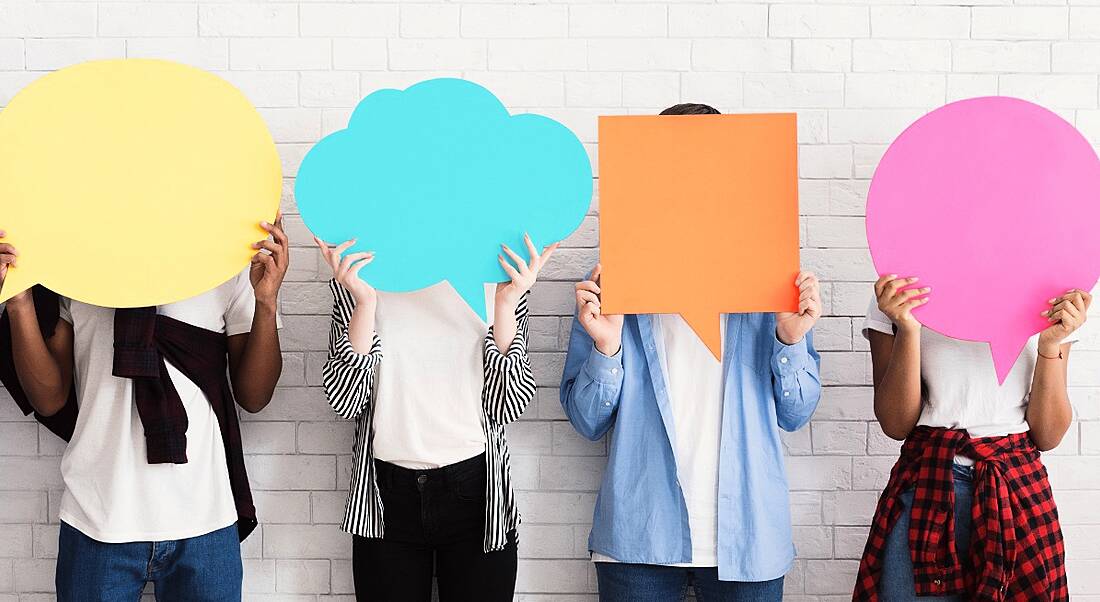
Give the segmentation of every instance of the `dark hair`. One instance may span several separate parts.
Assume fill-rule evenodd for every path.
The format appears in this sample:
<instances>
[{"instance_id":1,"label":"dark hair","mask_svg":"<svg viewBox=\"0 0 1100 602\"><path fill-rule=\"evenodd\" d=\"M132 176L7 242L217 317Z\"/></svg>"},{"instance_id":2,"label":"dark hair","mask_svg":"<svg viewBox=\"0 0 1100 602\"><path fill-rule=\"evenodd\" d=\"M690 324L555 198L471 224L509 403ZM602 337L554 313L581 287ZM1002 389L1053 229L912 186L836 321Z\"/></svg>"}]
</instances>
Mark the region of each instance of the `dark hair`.
<instances>
[{"instance_id":1,"label":"dark hair","mask_svg":"<svg viewBox=\"0 0 1100 602\"><path fill-rule=\"evenodd\" d=\"M716 109L706 104L690 103L681 103L667 108L660 113L660 115L696 115L717 114L721 113Z\"/></svg>"}]
</instances>

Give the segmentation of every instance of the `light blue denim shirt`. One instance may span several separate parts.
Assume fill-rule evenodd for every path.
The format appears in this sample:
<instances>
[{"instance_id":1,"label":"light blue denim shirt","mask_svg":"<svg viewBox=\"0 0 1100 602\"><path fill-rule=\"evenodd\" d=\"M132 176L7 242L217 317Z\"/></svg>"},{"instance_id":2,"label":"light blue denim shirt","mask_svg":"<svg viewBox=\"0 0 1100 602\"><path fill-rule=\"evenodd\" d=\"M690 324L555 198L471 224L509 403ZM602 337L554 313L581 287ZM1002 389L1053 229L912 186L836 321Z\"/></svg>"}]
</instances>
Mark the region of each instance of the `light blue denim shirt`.
<instances>
[{"instance_id":1,"label":"light blue denim shirt","mask_svg":"<svg viewBox=\"0 0 1100 602\"><path fill-rule=\"evenodd\" d=\"M578 320L574 321L560 392L563 409L578 433L594 441L612 430L608 463L596 504L588 549L624 562L652 564L690 563L691 541L686 504L678 480L672 441L675 431L666 382L657 353L652 321L649 315L626 316L620 352L611 358L599 353ZM785 345L776 339L774 313L727 314L723 356L724 386L718 481L718 578L729 581L767 581L787 574L795 555L791 532L788 488L780 429L794 431L808 423L820 399L819 356L812 346L812 332L795 345Z\"/></svg>"}]
</instances>

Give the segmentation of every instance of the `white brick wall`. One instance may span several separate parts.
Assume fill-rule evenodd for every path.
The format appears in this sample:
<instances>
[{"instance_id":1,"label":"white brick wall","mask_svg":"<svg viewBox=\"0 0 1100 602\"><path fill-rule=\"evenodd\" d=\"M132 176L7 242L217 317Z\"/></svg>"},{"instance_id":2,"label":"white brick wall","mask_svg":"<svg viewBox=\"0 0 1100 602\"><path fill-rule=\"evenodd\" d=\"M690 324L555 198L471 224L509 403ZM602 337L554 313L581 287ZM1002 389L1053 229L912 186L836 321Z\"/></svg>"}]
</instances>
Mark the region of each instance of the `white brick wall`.
<instances>
[{"instance_id":1,"label":"white brick wall","mask_svg":"<svg viewBox=\"0 0 1100 602\"><path fill-rule=\"evenodd\" d=\"M439 75L465 76L492 87L513 110L535 110L573 127L595 157L597 115L651 112L678 101L710 102L725 111L795 110L799 111L804 264L823 275L826 315L817 331L827 389L813 425L787 438L796 539L802 556L787 579L788 600L846 600L873 505L898 448L872 422L868 348L857 332L874 274L864 243L862 215L869 177L886 146L913 118L952 99L1001 92L1046 103L1100 143L1100 9L1083 0L1059 5L1043 0L959 0L899 4L891 0L841 0L822 4L694 1L442 2L71 2L0 0L0 106L41 73L84 59L125 56L174 58L217 72L243 89L269 123L284 159L287 181L284 203L294 244L293 267L283 294L285 367L281 388L265 413L245 417L244 430L262 526L244 545L249 600L351 600L350 544L338 528L350 467L351 425L337 421L318 388L329 297L291 194L295 169L311 143L344 124L357 99L378 87L401 86ZM581 440L564 420L556 392L570 323L572 284L596 258L596 202L592 215L559 253L533 295L532 354L541 390L522 421L509 428L524 522L518 597L528 602L593 600L596 581L585 550L592 507L607 446ZM60 443L18 413L0 390L0 602L49 600L56 547ZM1066 530L1071 586L1076 599L1100 601L1100 376L1100 338L1088 335L1075 353L1071 376L1079 416L1062 447L1047 457Z\"/></svg>"}]
</instances>

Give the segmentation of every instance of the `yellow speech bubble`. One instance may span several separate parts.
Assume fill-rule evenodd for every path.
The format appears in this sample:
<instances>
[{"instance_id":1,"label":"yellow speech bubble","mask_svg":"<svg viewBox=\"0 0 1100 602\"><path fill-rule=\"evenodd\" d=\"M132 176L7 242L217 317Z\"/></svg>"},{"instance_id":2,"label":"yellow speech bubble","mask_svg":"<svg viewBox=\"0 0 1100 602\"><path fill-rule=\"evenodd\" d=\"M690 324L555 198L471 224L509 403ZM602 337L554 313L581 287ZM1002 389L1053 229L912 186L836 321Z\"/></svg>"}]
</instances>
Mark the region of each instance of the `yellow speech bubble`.
<instances>
[{"instance_id":1,"label":"yellow speech bubble","mask_svg":"<svg viewBox=\"0 0 1100 602\"><path fill-rule=\"evenodd\" d=\"M193 67L162 60L126 59L89 62L65 68L36 80L20 92L0 114L0 227L20 254L0 293L0 302L38 282L65 296L105 307L143 307L181 300L216 287L244 269L254 251L249 245L264 236L257 222L276 216L281 190L281 165L271 136L259 114L239 90L219 77Z\"/></svg>"}]
</instances>

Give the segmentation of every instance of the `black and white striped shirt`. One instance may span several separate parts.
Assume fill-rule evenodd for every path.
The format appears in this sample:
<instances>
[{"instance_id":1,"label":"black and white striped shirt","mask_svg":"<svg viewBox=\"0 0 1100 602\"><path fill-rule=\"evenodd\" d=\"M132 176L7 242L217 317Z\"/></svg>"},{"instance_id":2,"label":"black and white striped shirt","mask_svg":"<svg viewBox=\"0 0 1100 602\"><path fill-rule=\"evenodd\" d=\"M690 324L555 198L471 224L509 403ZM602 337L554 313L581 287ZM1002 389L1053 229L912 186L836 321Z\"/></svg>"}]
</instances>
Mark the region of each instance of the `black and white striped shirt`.
<instances>
[{"instance_id":1,"label":"black and white striped shirt","mask_svg":"<svg viewBox=\"0 0 1100 602\"><path fill-rule=\"evenodd\" d=\"M353 470L342 530L367 538L381 538L384 531L383 507L377 484L373 448L373 427L375 380L382 357L382 342L376 333L368 355L359 354L352 347L348 334L350 320L355 304L354 296L334 280L329 283L334 299L329 344L329 355L322 372L324 389L332 407L343 418L357 421L353 457ZM484 385L482 391L482 420L486 441L487 486L483 550L487 552L503 549L508 541L508 533L516 529L520 521L510 477L510 462L504 427L520 417L535 396L536 387L527 352L528 328L527 293L517 306L517 334L506 353L501 353L495 344L491 326L484 340L483 352Z\"/></svg>"}]
</instances>

